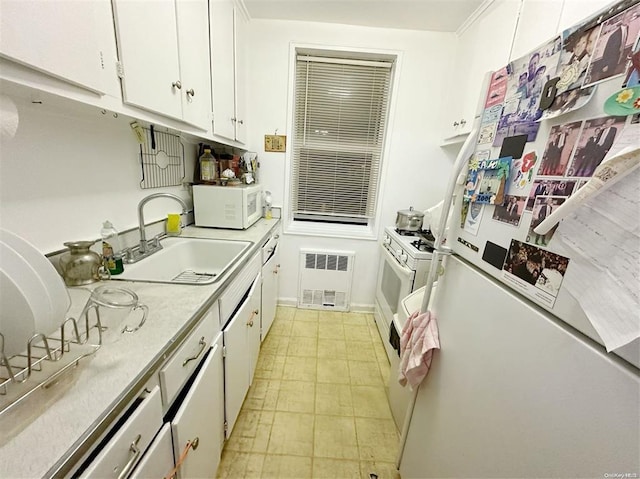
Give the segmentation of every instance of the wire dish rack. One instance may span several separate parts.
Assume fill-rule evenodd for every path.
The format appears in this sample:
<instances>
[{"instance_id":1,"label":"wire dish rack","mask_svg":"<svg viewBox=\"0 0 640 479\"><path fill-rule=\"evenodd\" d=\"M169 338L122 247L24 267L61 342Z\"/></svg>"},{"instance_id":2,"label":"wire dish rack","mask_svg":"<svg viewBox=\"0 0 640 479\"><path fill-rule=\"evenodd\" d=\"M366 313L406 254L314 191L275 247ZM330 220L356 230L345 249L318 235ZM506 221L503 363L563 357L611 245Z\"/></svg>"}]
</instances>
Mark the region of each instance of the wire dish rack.
<instances>
[{"instance_id":1,"label":"wire dish rack","mask_svg":"<svg viewBox=\"0 0 640 479\"><path fill-rule=\"evenodd\" d=\"M0 418L23 400L40 389L46 389L54 384L63 376L78 366L83 359L91 357L102 345L102 327L98 308L92 305L85 308L77 320L71 317L63 322L58 330L50 335L35 333L26 344L26 353L7 357L4 352L5 337L0 332Z\"/></svg>"},{"instance_id":2,"label":"wire dish rack","mask_svg":"<svg viewBox=\"0 0 640 479\"><path fill-rule=\"evenodd\" d=\"M166 132L156 131L151 124L150 128L143 128L146 138L146 142L140 145L140 157L142 172L142 179L140 184L143 189L181 185L185 177L184 147L181 142L179 136Z\"/></svg>"}]
</instances>

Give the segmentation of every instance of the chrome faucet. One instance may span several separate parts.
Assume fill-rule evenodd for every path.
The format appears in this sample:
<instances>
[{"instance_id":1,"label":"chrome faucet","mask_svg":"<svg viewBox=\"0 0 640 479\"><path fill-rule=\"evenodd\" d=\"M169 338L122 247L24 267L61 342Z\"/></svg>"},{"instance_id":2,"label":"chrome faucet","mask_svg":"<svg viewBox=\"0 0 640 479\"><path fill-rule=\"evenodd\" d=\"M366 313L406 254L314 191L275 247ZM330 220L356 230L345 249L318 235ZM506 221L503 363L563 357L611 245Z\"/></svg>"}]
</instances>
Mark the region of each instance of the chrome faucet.
<instances>
[{"instance_id":1,"label":"chrome faucet","mask_svg":"<svg viewBox=\"0 0 640 479\"><path fill-rule=\"evenodd\" d=\"M178 202L182 207L182 215L188 212L188 206L183 199L176 195L168 193L154 193L142 199L138 205L138 216L140 241L138 249L136 253L128 257L128 262L133 263L149 255L162 248L162 247L157 241L155 245L150 246L146 238L145 225L143 211L144 206L150 201L157 198L170 198Z\"/></svg>"}]
</instances>

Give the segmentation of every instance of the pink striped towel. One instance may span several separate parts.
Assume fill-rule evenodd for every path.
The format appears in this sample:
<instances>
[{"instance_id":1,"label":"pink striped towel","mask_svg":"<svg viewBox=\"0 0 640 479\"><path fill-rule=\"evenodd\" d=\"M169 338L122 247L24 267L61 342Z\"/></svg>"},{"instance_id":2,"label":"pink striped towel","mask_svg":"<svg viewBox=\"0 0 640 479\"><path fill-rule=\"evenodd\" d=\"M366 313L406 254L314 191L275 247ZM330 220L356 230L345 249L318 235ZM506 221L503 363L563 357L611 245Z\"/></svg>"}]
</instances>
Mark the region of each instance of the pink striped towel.
<instances>
[{"instance_id":1,"label":"pink striped towel","mask_svg":"<svg viewBox=\"0 0 640 479\"><path fill-rule=\"evenodd\" d=\"M430 312L422 313L416 311L409 317L402 330L401 339L401 349L398 381L404 387L408 382L412 389L419 385L428 374L434 349L440 349L439 337L437 323L435 316Z\"/></svg>"}]
</instances>

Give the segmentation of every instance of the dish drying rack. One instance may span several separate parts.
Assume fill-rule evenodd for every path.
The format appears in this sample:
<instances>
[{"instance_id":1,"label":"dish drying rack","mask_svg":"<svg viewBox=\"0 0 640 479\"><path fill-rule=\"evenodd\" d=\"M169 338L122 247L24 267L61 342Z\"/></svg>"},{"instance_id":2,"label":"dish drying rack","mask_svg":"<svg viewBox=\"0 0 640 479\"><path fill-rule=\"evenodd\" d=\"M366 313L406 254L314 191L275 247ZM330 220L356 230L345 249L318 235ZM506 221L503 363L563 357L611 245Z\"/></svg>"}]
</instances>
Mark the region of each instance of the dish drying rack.
<instances>
[{"instance_id":1,"label":"dish drying rack","mask_svg":"<svg viewBox=\"0 0 640 479\"><path fill-rule=\"evenodd\" d=\"M4 351L5 337L0 332L0 416L41 388L46 389L55 384L62 376L76 368L83 359L90 357L101 347L103 329L97 304L85 308L77 319L70 317L63 322L58 330L50 335L35 333L27 343L26 352L7 357ZM90 320L90 311L95 311L95 322ZM97 342L89 341L97 335Z\"/></svg>"}]
</instances>

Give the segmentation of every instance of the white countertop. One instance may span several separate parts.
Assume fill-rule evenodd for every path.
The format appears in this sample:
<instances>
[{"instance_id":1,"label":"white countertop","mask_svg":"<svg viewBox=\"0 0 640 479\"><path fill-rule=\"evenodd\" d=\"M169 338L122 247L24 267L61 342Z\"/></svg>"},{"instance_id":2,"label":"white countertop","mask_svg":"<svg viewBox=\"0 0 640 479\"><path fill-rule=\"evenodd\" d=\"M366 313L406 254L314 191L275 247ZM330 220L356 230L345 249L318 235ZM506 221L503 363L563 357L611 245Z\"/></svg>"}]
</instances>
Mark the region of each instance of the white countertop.
<instances>
[{"instance_id":1,"label":"white countertop","mask_svg":"<svg viewBox=\"0 0 640 479\"><path fill-rule=\"evenodd\" d=\"M247 240L256 243L219 282L209 285L183 285L118 281L112 281L115 287L126 287L138 294L140 302L150 307L146 324L135 334L125 335L117 342L103 345L93 356L82 360L76 369L47 390L41 389L0 417L0 469L3 477L14 478L22 477L31 478L47 476L48 471L62 458L66 457L101 420L107 412L121 401L121 397L170 345L172 341L201 311L210 299L216 297L228 281L261 246L262 242L279 220L261 220L247 230L236 231L188 226L183 231L182 236L188 237ZM69 288L72 303L69 316L79 313L90 293L80 288ZM105 283L92 283L91 288Z\"/></svg>"}]
</instances>

